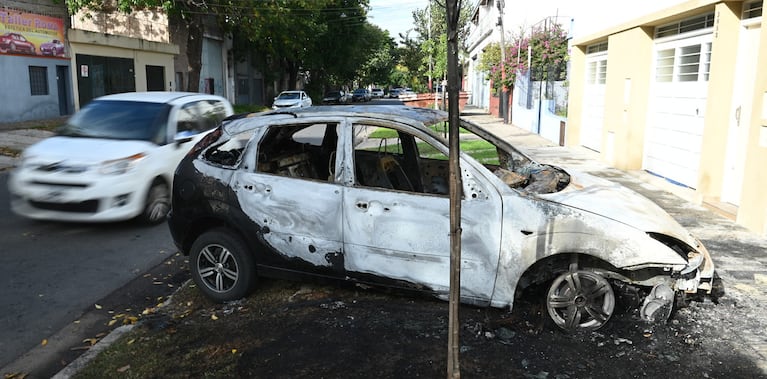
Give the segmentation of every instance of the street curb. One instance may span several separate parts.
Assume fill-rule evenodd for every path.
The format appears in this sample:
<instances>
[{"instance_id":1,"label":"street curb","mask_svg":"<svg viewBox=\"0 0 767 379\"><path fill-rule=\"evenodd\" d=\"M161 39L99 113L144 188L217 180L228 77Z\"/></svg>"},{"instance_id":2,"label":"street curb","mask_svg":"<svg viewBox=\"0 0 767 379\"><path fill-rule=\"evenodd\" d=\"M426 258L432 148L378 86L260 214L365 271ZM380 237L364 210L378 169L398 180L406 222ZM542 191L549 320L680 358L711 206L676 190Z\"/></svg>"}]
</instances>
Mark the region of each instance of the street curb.
<instances>
[{"instance_id":1,"label":"street curb","mask_svg":"<svg viewBox=\"0 0 767 379\"><path fill-rule=\"evenodd\" d=\"M87 366L99 353L106 349L119 338L133 329L134 325L124 325L115 329L93 346L85 353L72 362L52 377L52 379L66 379L70 378L79 372L83 368Z\"/></svg>"}]
</instances>

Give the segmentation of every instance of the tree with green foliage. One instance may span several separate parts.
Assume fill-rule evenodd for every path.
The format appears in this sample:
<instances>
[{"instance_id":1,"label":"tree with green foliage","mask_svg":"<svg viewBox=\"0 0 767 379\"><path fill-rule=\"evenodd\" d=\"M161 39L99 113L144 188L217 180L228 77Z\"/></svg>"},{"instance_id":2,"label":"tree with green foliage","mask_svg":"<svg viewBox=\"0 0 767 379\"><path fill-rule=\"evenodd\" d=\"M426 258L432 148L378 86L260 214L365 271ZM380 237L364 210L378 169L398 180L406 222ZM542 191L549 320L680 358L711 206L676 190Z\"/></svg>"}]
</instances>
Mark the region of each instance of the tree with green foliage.
<instances>
[{"instance_id":1,"label":"tree with green foliage","mask_svg":"<svg viewBox=\"0 0 767 379\"><path fill-rule=\"evenodd\" d=\"M422 52L422 59L416 71L424 82L430 76L436 81L446 76L447 68L447 35L446 10L444 1L431 0L426 8L414 11L413 14L415 29L420 36L418 41ZM469 27L473 4L468 1L462 1L458 3L460 7L457 28L457 40L460 52L465 52L467 39L470 31Z\"/></svg>"}]
</instances>

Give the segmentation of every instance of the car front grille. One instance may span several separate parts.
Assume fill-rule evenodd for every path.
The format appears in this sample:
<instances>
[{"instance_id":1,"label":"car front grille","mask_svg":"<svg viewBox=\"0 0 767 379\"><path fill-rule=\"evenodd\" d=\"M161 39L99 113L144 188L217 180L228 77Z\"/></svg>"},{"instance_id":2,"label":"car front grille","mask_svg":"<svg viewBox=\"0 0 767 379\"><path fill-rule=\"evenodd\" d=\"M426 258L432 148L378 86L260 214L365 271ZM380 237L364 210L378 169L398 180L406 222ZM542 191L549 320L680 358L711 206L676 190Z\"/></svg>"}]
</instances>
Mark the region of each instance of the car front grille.
<instances>
[{"instance_id":1,"label":"car front grille","mask_svg":"<svg viewBox=\"0 0 767 379\"><path fill-rule=\"evenodd\" d=\"M99 200L87 200L80 202L61 203L40 201L29 201L30 205L39 209L64 212L79 213L97 213L99 206Z\"/></svg>"}]
</instances>

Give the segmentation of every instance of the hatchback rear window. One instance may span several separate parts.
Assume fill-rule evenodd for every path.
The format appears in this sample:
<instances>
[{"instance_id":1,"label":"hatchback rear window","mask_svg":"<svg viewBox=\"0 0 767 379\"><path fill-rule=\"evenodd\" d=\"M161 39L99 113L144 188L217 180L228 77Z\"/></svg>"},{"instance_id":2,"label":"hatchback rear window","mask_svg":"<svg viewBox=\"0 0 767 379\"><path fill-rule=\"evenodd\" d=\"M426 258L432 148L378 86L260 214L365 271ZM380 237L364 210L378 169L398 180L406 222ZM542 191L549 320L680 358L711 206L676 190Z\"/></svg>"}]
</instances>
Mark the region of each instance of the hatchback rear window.
<instances>
[{"instance_id":1,"label":"hatchback rear window","mask_svg":"<svg viewBox=\"0 0 767 379\"><path fill-rule=\"evenodd\" d=\"M157 103L126 101L92 101L69 119L68 123L58 130L58 135L77 137L84 137L129 140L144 140L162 144L166 138L167 122L170 106L163 103Z\"/></svg>"}]
</instances>

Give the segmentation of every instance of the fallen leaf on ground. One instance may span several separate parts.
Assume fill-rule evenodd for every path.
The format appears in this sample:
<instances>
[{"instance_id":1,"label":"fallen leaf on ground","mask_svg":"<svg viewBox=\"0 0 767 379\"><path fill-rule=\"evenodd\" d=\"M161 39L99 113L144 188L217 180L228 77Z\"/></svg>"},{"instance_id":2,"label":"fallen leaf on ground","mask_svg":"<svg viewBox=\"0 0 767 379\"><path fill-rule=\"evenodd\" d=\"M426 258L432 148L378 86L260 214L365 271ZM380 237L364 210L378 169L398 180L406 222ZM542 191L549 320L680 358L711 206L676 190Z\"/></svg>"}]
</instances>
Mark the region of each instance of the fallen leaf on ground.
<instances>
[{"instance_id":1,"label":"fallen leaf on ground","mask_svg":"<svg viewBox=\"0 0 767 379\"><path fill-rule=\"evenodd\" d=\"M41 343L41 346L46 346L48 344L48 340L47 339L43 339Z\"/></svg>"},{"instance_id":2,"label":"fallen leaf on ground","mask_svg":"<svg viewBox=\"0 0 767 379\"><path fill-rule=\"evenodd\" d=\"M91 346L95 345L98 341L98 339L96 338L87 338L82 341L82 342L87 343L85 342L90 343Z\"/></svg>"},{"instance_id":3,"label":"fallen leaf on ground","mask_svg":"<svg viewBox=\"0 0 767 379\"><path fill-rule=\"evenodd\" d=\"M130 365L126 365L126 366L121 367L116 370L118 372L122 373L130 369Z\"/></svg>"}]
</instances>

